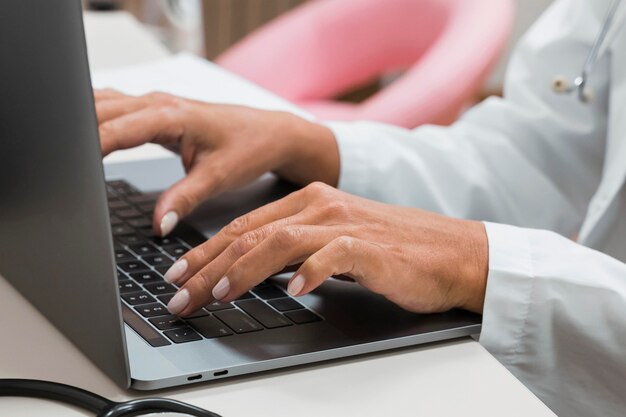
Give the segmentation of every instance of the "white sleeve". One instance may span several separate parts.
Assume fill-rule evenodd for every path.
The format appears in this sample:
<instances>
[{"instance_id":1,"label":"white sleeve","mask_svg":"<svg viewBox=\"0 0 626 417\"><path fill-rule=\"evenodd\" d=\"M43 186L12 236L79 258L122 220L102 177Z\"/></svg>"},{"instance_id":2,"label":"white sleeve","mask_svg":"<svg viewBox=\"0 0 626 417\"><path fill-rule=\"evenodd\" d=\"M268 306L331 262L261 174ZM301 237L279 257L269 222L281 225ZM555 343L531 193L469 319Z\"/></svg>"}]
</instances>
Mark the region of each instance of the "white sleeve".
<instances>
[{"instance_id":1,"label":"white sleeve","mask_svg":"<svg viewBox=\"0 0 626 417\"><path fill-rule=\"evenodd\" d=\"M559 416L623 416L626 409L626 291L626 265L606 255L575 243L552 232L486 223L489 242L489 273L480 342Z\"/></svg>"},{"instance_id":2,"label":"white sleeve","mask_svg":"<svg viewBox=\"0 0 626 417\"><path fill-rule=\"evenodd\" d=\"M560 0L548 11L525 37L514 54L507 77L504 99L491 99L473 109L451 127L424 126L413 131L373 122L329 122L339 145L341 169L339 188L351 193L390 203L419 207L453 216L550 229L569 235L578 231L589 201L600 181L604 154L606 133L608 58L603 58L594 71L592 82L596 97L592 104L582 104L572 95L557 95L551 89L552 78L559 73L574 79L577 75L599 29L608 1ZM455 88L452 80L449 88Z\"/></svg>"}]
</instances>

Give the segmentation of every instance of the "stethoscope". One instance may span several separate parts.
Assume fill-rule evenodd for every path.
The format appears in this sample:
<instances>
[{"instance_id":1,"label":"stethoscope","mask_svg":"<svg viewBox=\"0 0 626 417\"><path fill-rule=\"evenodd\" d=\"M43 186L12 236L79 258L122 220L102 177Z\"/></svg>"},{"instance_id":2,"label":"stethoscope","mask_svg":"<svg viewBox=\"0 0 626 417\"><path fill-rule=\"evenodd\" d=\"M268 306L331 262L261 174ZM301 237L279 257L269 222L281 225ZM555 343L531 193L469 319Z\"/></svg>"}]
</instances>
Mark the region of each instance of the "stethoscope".
<instances>
[{"instance_id":1,"label":"stethoscope","mask_svg":"<svg viewBox=\"0 0 626 417\"><path fill-rule=\"evenodd\" d=\"M558 76L553 80L552 85L553 91L559 94L570 94L576 92L579 100L583 103L589 103L593 99L593 94L587 85L590 75L598 61L600 52L606 41L609 32L615 19L621 0L613 0L600 32L591 49L580 74L574 81L573 85L568 82L564 77Z\"/></svg>"},{"instance_id":2,"label":"stethoscope","mask_svg":"<svg viewBox=\"0 0 626 417\"><path fill-rule=\"evenodd\" d=\"M220 417L219 415L192 405L169 399L161 398L153 398L137 399L125 402L114 402L98 395L79 388L63 384L45 381L21 379L0 379L0 397L8 396L34 398L51 400L71 405L93 413L100 417L125 417L145 415L156 413L174 413L197 417Z\"/></svg>"}]
</instances>

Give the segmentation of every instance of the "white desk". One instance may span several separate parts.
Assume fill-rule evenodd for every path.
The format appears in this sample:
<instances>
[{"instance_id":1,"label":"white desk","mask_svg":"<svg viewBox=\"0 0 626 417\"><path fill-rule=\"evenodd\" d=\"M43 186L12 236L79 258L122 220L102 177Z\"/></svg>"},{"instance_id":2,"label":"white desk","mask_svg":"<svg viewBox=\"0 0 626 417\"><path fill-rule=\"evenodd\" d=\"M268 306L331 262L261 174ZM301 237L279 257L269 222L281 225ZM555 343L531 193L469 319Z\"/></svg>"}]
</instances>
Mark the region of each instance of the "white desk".
<instances>
[{"instance_id":1,"label":"white desk","mask_svg":"<svg viewBox=\"0 0 626 417\"><path fill-rule=\"evenodd\" d=\"M190 402L219 413L225 417L246 416L378 416L382 415L405 416L540 416L554 416L551 412L477 343L470 339L460 340L288 370L165 391L158 394ZM2 336L0 347L0 377L48 379L79 386L116 400L128 399L138 393L121 391L91 363L0 276L0 329ZM116 58L111 49L136 47L141 42L151 42L144 34L135 38L119 34L141 33L130 19L118 19L115 31L122 42L115 44L92 38L98 34L89 30L95 26L104 37L108 34L99 18L91 16L86 23L91 47L99 45L105 50L91 50L92 66L104 56ZM0 400L0 416L79 416L83 413L42 401L7 398ZM132 62L121 60L121 64L136 62L137 54L121 53L121 57L132 57ZM152 45L148 50L156 51L159 45Z\"/></svg>"}]
</instances>

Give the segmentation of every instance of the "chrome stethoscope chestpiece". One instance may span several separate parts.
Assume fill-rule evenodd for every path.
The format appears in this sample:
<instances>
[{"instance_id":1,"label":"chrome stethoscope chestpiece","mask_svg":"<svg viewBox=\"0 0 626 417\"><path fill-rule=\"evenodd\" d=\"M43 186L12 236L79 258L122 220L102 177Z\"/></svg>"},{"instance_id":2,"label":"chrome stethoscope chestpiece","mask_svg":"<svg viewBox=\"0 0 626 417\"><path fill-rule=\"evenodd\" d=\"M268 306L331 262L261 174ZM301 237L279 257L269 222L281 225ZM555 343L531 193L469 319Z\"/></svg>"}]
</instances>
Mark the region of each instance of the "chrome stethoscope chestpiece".
<instances>
[{"instance_id":1,"label":"chrome stethoscope chestpiece","mask_svg":"<svg viewBox=\"0 0 626 417\"><path fill-rule=\"evenodd\" d=\"M587 85L589 77L598 61L600 51L604 44L611 28L621 2L621 0L613 0L610 7L600 32L593 45L586 60L580 75L575 79L573 84L568 81L567 77L560 75L555 77L552 82L551 87L554 92L558 94L570 94L577 92L578 99L583 103L588 103L593 101L593 91Z\"/></svg>"}]
</instances>

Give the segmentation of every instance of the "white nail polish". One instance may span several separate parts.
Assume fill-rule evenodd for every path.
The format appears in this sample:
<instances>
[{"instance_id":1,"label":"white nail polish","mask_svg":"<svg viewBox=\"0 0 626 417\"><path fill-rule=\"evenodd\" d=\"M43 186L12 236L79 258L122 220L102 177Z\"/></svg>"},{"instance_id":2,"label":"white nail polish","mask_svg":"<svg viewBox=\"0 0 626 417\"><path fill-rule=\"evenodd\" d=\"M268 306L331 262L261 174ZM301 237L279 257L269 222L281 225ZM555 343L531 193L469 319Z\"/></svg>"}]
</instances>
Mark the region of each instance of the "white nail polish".
<instances>
[{"instance_id":1,"label":"white nail polish","mask_svg":"<svg viewBox=\"0 0 626 417\"><path fill-rule=\"evenodd\" d=\"M230 283L228 277L224 277L220 279L220 280L215 286L212 291L213 296L216 300L220 300L227 296L227 295L230 290Z\"/></svg>"},{"instance_id":2,"label":"white nail polish","mask_svg":"<svg viewBox=\"0 0 626 417\"><path fill-rule=\"evenodd\" d=\"M190 301L190 295L188 289L183 289L176 293L175 295L170 301L167 306L168 309L171 314L178 314L184 310L188 305Z\"/></svg>"},{"instance_id":3,"label":"white nail polish","mask_svg":"<svg viewBox=\"0 0 626 417\"><path fill-rule=\"evenodd\" d=\"M292 296L296 296L301 292L304 287L305 283L305 279L302 275L298 275L288 284L288 288L287 289L288 293Z\"/></svg>"},{"instance_id":4,"label":"white nail polish","mask_svg":"<svg viewBox=\"0 0 626 417\"><path fill-rule=\"evenodd\" d=\"M170 211L163 216L160 224L161 236L167 236L176 226L178 222L179 218L177 212Z\"/></svg>"},{"instance_id":5,"label":"white nail polish","mask_svg":"<svg viewBox=\"0 0 626 417\"><path fill-rule=\"evenodd\" d=\"M180 279L186 271L188 267L188 260L182 259L176 262L168 269L164 275L164 280L170 283L174 283Z\"/></svg>"}]
</instances>

